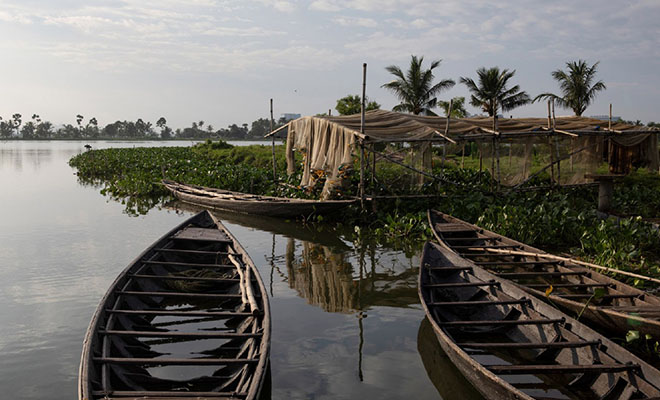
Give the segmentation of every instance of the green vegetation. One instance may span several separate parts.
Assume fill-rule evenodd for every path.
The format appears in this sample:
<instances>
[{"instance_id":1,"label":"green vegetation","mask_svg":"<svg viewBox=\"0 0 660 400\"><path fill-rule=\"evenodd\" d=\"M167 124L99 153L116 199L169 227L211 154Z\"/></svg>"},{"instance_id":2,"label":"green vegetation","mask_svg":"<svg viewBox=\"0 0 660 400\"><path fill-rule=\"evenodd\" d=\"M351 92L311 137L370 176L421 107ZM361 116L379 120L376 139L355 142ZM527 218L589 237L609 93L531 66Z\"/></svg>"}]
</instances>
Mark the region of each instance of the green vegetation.
<instances>
[{"instance_id":1,"label":"green vegetation","mask_svg":"<svg viewBox=\"0 0 660 400\"><path fill-rule=\"evenodd\" d=\"M437 165L432 173L442 178L441 182L429 180L418 188L414 175L401 167L388 163L378 163L375 186L367 188L368 194L393 195L413 192L419 194L438 195L426 198L378 200L375 211L367 204L369 211L364 213L357 207L342 213L340 217L324 216L306 222L316 224L330 224L362 227L361 235L395 247L413 250L431 236L426 220L426 208L434 208L523 242L555 251L565 252L605 266L659 276L660 235L639 218L624 218L619 221L599 219L596 212L597 192L595 188L582 188L524 191L497 195L490 193L490 173L447 165L444 169ZM193 147L171 147L93 150L77 155L69 163L77 169L79 178L83 182L102 186L102 193L124 202L128 213L141 214L170 197L159 183L162 178L249 193L312 198L319 195L322 180L312 189L297 188L300 176L285 177L284 146L276 146L277 167L280 181L285 185L275 185L272 181L271 150L269 146L246 146L234 147L223 142L208 141ZM660 177L639 170L627 178L616 192L614 204L622 213L657 217ZM351 173L352 187L357 187L359 176L357 166ZM368 173L366 182L372 179Z\"/></svg>"},{"instance_id":2,"label":"green vegetation","mask_svg":"<svg viewBox=\"0 0 660 400\"><path fill-rule=\"evenodd\" d=\"M593 83L597 70L598 62L589 67L585 60L566 62L567 72L559 69L552 72L552 76L559 84L563 96L559 96L552 93L544 93L540 94L534 98L533 102L543 99L554 100L559 107L572 109L576 116L581 116L586 109L594 100L598 92L606 89L605 84L601 81Z\"/></svg>"},{"instance_id":3,"label":"green vegetation","mask_svg":"<svg viewBox=\"0 0 660 400\"><path fill-rule=\"evenodd\" d=\"M623 263L639 260L647 253L654 253L653 246L659 244L649 232L647 224L635 219L625 219L620 223L599 220L596 214L597 194L595 188L540 190L496 195L490 194L490 173L461 168L448 164L443 168L437 165L433 173L444 180L440 183L429 180L419 188L414 176L402 167L387 163L378 163L375 186L367 188L367 194L395 195L413 192L420 194L438 194L440 198L378 200L375 216L363 217L357 209L347 216L356 223L371 225L375 235L393 239L400 235L417 238L428 235L424 212L427 208L433 207L529 244L571 251L575 254L597 257L609 266L621 267ZM277 169L280 181L289 184L277 186L272 182L271 146L232 146L224 142L208 141L192 147L170 147L92 150L71 158L70 165L77 168L79 179L84 182L103 185L103 193L118 198L160 198L168 196L166 190L158 183L162 178L250 193L296 197L316 197L323 182L319 181L315 187L304 190L296 186L299 176L285 177L284 146L276 146ZM615 207L623 213L655 217L660 207L656 193L660 188L660 177L640 171L627 177L614 199ZM351 173L352 186L356 188L359 178L357 165ZM366 182L372 181L368 170ZM627 249L627 255L622 257L622 249Z\"/></svg>"},{"instance_id":4,"label":"green vegetation","mask_svg":"<svg viewBox=\"0 0 660 400\"><path fill-rule=\"evenodd\" d=\"M157 131L151 122L140 119L133 121L118 121L108 124L104 127L99 127L97 119L93 117L85 122L85 117L79 114L75 116L76 125L68 124L56 129L51 122L42 120L39 115L33 113L32 120L23 124L22 114L13 114L12 119L4 120L0 116L0 138L5 139L47 140L52 139L96 140L101 139L149 140L198 139L214 138L238 140L263 140L265 135L270 132L270 120L262 118L253 121L250 127L246 124L238 125L232 124L225 128L216 129L211 125L207 125L202 121L194 121L190 127L174 130L167 126L167 120L161 116L156 123ZM273 129L276 129L287 122L283 119L274 122Z\"/></svg>"},{"instance_id":5,"label":"green vegetation","mask_svg":"<svg viewBox=\"0 0 660 400\"><path fill-rule=\"evenodd\" d=\"M437 115L431 110L437 106L437 95L442 91L449 89L455 85L454 81L450 79L444 79L437 83L433 83L434 78L433 69L437 68L440 64L441 60L432 61L429 69L423 69L422 65L424 57L417 57L412 55L409 69L404 73L398 66L392 65L385 68L397 79L382 85L382 87L392 91L401 102L393 108L393 111L404 112L409 112L417 115L421 114L426 115Z\"/></svg>"},{"instance_id":6,"label":"green vegetation","mask_svg":"<svg viewBox=\"0 0 660 400\"><path fill-rule=\"evenodd\" d=\"M451 103L451 118L465 118L468 114L465 108L465 97L459 96L461 97L456 97L452 98ZM438 105L444 112L444 116L449 116L450 108L450 102L446 101L438 101Z\"/></svg>"},{"instance_id":7,"label":"green vegetation","mask_svg":"<svg viewBox=\"0 0 660 400\"><path fill-rule=\"evenodd\" d=\"M460 82L466 85L471 93L470 104L481 109L490 116L497 115L499 109L503 112L511 110L531 102L530 96L517 85L510 88L507 87L509 81L515 74L515 70L511 71L504 69L500 71L499 67L492 67L488 69L482 67L476 70L478 77L478 84L470 78L461 77Z\"/></svg>"},{"instance_id":8,"label":"green vegetation","mask_svg":"<svg viewBox=\"0 0 660 400\"><path fill-rule=\"evenodd\" d=\"M336 101L336 109L340 115L350 115L357 114L361 112L361 97L358 95L348 95ZM380 105L376 101L372 101L367 97L365 100L365 111L368 111L380 109Z\"/></svg>"}]
</instances>

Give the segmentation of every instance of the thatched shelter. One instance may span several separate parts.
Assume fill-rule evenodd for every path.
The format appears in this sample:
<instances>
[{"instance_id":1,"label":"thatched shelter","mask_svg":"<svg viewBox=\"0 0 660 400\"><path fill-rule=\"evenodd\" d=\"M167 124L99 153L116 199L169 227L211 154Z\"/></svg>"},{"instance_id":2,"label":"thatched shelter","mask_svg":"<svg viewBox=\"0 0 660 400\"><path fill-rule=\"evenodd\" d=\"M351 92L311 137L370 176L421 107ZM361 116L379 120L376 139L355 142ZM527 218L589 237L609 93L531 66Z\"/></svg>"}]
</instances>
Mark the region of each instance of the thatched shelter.
<instances>
[{"instance_id":1,"label":"thatched shelter","mask_svg":"<svg viewBox=\"0 0 660 400\"><path fill-rule=\"evenodd\" d=\"M508 185L518 184L530 178L533 154L547 154L543 170L550 169L553 181L559 184L583 183L585 174L593 173L605 161L609 161L611 173L628 172L632 166L644 166L657 172L660 166L658 151L658 129L630 125L582 117L533 118L501 119L486 117L455 119L431 116L419 116L382 110L377 110L364 113L364 121L360 114L348 116L312 116L299 118L288 123L287 158L287 169L290 175L295 170L293 150L304 154L304 167L301 185L309 185L319 176L326 176L323 197L331 197L333 188L341 185L346 170L352 167L354 157L359 156L361 172L366 167L365 152L378 153L375 145L379 143L405 143L416 153L408 167L424 175L430 173L432 145L443 146L443 155L447 153L465 155L466 144L477 148L480 168L489 169L496 182ZM383 159L394 161L386 154L380 153ZM361 192L364 196L363 183Z\"/></svg>"}]
</instances>

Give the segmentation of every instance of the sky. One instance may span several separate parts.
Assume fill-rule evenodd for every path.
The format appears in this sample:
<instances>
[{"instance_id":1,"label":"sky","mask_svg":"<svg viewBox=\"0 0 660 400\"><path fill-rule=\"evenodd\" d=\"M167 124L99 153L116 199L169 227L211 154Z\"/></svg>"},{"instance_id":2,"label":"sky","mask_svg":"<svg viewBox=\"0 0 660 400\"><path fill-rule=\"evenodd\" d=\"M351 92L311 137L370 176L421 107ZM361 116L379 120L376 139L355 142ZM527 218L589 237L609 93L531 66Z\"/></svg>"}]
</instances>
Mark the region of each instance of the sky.
<instances>
[{"instance_id":1,"label":"sky","mask_svg":"<svg viewBox=\"0 0 660 400\"><path fill-rule=\"evenodd\" d=\"M607 85L584 115L606 115L612 102L614 115L630 120L660 121L660 0L620 1L511 0L498 2L479 0L437 1L415 0L39 0L0 0L0 117L6 119L19 112L25 121L35 113L55 124L76 123L76 114L97 118L100 126L119 120L155 121L163 115L172 128L182 128L201 120L217 128L250 122L269 115L269 99L273 98L275 119L284 113L317 114L333 109L338 98L362 92L362 63L367 63L367 96L389 110L398 103L394 95L381 87L393 78L384 68L392 64L407 70L412 55L423 56L425 67L433 60L443 60L434 73L437 79L453 79L457 86L439 95L439 101L469 94L459 77L476 78L476 68L496 66L517 71L512 81L532 96L542 93L560 91L550 72L565 68L565 62L581 59L599 64L597 77ZM546 116L546 104L534 103L503 114L508 117ZM571 115L571 110L558 110L557 115ZM468 105L468 112L478 114L480 110Z\"/></svg>"}]
</instances>

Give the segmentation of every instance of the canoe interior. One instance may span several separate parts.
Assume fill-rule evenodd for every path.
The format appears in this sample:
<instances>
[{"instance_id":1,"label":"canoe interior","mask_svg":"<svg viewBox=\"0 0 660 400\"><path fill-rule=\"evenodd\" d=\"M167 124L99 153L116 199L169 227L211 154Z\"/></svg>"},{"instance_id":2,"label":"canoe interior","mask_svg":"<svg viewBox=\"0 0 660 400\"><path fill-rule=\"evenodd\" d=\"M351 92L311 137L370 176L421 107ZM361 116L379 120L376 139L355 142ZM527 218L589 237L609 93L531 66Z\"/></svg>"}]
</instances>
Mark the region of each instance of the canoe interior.
<instances>
[{"instance_id":1,"label":"canoe interior","mask_svg":"<svg viewBox=\"0 0 660 400\"><path fill-rule=\"evenodd\" d=\"M584 317L608 331L624 335L631 328L660 337L660 298L574 263L524 255L511 255L497 251L502 250L522 251L540 254L548 254L543 251L513 240L439 212L429 210L429 222L438 241L458 254L471 260L480 266L503 278L511 280L524 287L531 293L542 299L548 299L575 315L583 313ZM587 310L583 310L587 304Z\"/></svg>"},{"instance_id":2,"label":"canoe interior","mask_svg":"<svg viewBox=\"0 0 660 400\"><path fill-rule=\"evenodd\" d=\"M80 399L131 398L233 398L254 399L259 394L268 365L270 330L269 304L263 284L250 258L225 228L206 211L196 215L166 235L134 261L114 282L96 311L86 337L80 371ZM247 297L247 292L251 292L254 304Z\"/></svg>"},{"instance_id":3,"label":"canoe interior","mask_svg":"<svg viewBox=\"0 0 660 400\"><path fill-rule=\"evenodd\" d=\"M505 398L518 399L541 398L598 399L604 400L650 398L660 395L660 372L617 345L558 310L532 297L511 283L501 279L445 248L428 242L424 249L420 271L419 290L421 300L442 347L465 375L486 398Z\"/></svg>"}]
</instances>

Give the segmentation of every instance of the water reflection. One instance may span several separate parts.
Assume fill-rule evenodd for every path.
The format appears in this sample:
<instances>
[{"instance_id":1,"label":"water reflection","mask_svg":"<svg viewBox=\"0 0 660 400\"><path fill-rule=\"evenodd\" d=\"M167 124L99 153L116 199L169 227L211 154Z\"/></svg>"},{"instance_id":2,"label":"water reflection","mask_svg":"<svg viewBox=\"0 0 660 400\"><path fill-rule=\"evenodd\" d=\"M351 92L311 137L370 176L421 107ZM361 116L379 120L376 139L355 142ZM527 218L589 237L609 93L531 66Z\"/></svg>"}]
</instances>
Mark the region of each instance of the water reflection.
<instances>
[{"instance_id":1,"label":"water reflection","mask_svg":"<svg viewBox=\"0 0 660 400\"><path fill-rule=\"evenodd\" d=\"M43 163L49 163L52 158L52 149L31 149L27 151L21 148L11 147L4 145L0 145L0 169L9 169L15 172L22 172L24 165L24 163L34 168L35 170L40 168Z\"/></svg>"},{"instance_id":2,"label":"water reflection","mask_svg":"<svg viewBox=\"0 0 660 400\"><path fill-rule=\"evenodd\" d=\"M418 333L417 344L419 353L429 378L441 396L445 400L480 400L484 398L467 380L451 361L440 345L431 324L426 317L421 322Z\"/></svg>"},{"instance_id":3,"label":"water reflection","mask_svg":"<svg viewBox=\"0 0 660 400\"><path fill-rule=\"evenodd\" d=\"M328 312L354 312L362 307L357 303L360 292L358 288L359 281L353 281L353 266L347 261L348 253L333 253L329 248L322 245L305 241L301 242L301 253L296 257L296 246L293 238L289 238L286 248L286 266L289 286L297 291L300 296L308 300L310 304L316 305Z\"/></svg>"}]
</instances>

